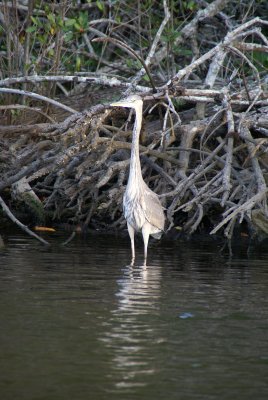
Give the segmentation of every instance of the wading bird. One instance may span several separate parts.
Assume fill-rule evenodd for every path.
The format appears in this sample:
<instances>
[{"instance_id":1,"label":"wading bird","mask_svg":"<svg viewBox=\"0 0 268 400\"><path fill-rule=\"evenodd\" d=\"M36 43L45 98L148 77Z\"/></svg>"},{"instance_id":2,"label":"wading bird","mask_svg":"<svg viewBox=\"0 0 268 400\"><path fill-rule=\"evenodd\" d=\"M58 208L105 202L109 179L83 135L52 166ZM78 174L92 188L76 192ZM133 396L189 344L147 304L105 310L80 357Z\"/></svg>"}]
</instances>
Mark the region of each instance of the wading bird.
<instances>
[{"instance_id":1,"label":"wading bird","mask_svg":"<svg viewBox=\"0 0 268 400\"><path fill-rule=\"evenodd\" d=\"M142 122L143 101L138 95L133 95L117 102L111 103L111 106L116 106L120 107L131 108L135 110L136 116L133 132L131 151L130 167L128 181L123 199L123 209L131 242L132 258L132 265L134 264L135 256L135 248L134 239L135 231L141 231L143 236L144 246L144 265L146 265L149 234L158 239L159 239L164 229L165 216L164 215L163 208L158 197L146 184L143 179L141 169L139 153L139 139Z\"/></svg>"}]
</instances>

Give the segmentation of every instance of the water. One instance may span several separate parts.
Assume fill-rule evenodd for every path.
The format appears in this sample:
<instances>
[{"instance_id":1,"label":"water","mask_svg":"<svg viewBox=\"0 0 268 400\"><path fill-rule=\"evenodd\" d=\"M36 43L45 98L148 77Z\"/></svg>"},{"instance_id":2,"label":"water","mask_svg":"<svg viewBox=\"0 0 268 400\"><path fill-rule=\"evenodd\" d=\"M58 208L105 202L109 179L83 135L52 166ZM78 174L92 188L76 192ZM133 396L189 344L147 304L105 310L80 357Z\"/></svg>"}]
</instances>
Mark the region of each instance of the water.
<instances>
[{"instance_id":1,"label":"water","mask_svg":"<svg viewBox=\"0 0 268 400\"><path fill-rule=\"evenodd\" d=\"M232 260L226 254L220 255L218 242L177 243L163 242L159 246L151 245L149 251L149 266L129 266L130 249L128 239L94 236L76 239L65 248L61 244L63 237L47 236L53 246L47 248L21 233L7 235L7 247L0 252L0 398L4 400L91 400L180 399L229 399L268 399L268 250L254 251L248 257L242 247ZM142 255L141 243L136 251Z\"/></svg>"}]
</instances>

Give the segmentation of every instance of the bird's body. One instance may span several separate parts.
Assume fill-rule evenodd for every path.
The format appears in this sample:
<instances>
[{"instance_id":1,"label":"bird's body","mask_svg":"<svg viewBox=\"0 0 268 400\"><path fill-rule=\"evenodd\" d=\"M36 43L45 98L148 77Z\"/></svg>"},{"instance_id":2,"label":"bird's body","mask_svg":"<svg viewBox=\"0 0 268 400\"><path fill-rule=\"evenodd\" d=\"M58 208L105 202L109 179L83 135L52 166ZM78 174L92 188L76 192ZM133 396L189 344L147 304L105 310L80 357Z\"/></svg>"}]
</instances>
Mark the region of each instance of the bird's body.
<instances>
[{"instance_id":1,"label":"bird's body","mask_svg":"<svg viewBox=\"0 0 268 400\"><path fill-rule=\"evenodd\" d=\"M134 109L136 113L136 118L133 133L131 152L130 168L128 181L125 193L123 199L123 209L126 220L131 241L132 255L132 263L134 263L135 257L134 235L136 231L141 231L143 236L144 244L144 263L146 263L149 234L159 239L164 229L165 218L163 208L157 195L147 186L142 177L139 154L139 138L142 121L142 110L143 104L142 99L138 96L132 96L124 100L110 104L113 106L120 106Z\"/></svg>"}]
</instances>

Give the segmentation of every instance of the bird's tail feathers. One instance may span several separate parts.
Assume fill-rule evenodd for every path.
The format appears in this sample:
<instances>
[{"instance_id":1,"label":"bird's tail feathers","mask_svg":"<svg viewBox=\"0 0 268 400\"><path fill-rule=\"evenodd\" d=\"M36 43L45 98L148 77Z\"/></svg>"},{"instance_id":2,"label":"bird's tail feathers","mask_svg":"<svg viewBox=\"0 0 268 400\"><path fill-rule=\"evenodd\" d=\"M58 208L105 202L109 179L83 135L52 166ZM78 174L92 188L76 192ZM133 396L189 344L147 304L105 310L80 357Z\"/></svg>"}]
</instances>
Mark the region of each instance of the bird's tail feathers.
<instances>
[{"instance_id":1,"label":"bird's tail feathers","mask_svg":"<svg viewBox=\"0 0 268 400\"><path fill-rule=\"evenodd\" d=\"M163 231L160 231L160 232L152 234L151 236L156 239L160 239L163 233Z\"/></svg>"}]
</instances>

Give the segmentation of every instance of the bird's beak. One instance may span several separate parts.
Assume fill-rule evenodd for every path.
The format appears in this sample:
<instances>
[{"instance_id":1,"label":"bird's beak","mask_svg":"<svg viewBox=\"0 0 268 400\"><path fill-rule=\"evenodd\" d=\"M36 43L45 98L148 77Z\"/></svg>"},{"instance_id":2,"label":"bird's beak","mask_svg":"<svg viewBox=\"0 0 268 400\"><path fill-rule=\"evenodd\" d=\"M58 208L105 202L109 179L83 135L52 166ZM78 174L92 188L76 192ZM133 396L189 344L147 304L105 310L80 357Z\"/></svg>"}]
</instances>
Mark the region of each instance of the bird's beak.
<instances>
[{"instance_id":1,"label":"bird's beak","mask_svg":"<svg viewBox=\"0 0 268 400\"><path fill-rule=\"evenodd\" d=\"M120 101L111 103L110 102L110 106L120 106L124 107L125 106L124 102Z\"/></svg>"}]
</instances>

